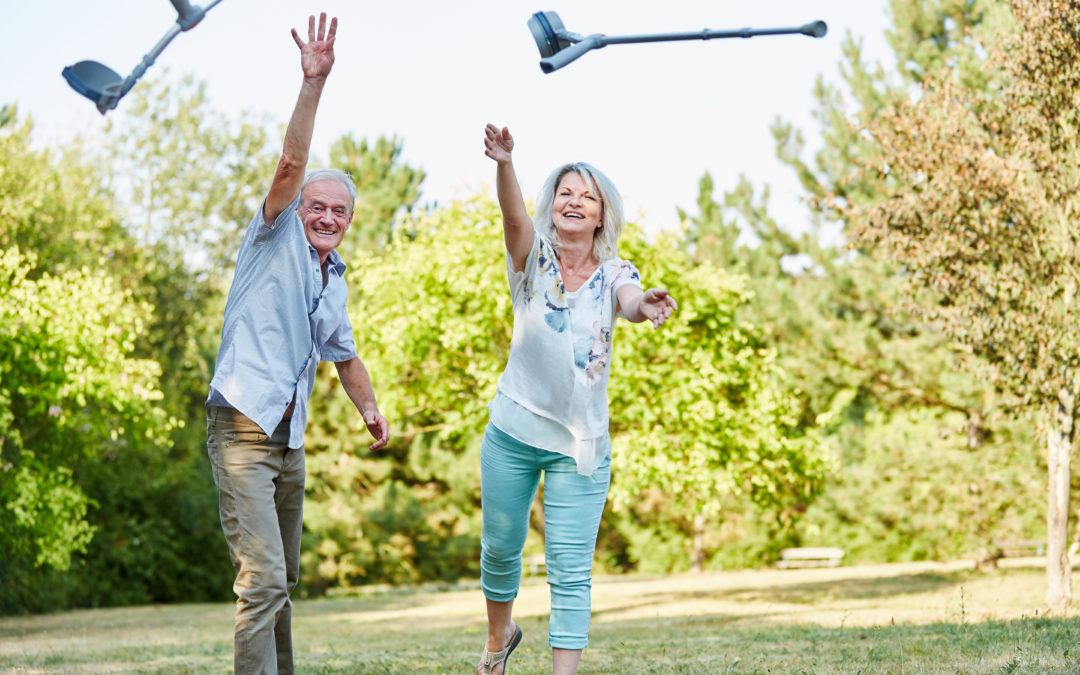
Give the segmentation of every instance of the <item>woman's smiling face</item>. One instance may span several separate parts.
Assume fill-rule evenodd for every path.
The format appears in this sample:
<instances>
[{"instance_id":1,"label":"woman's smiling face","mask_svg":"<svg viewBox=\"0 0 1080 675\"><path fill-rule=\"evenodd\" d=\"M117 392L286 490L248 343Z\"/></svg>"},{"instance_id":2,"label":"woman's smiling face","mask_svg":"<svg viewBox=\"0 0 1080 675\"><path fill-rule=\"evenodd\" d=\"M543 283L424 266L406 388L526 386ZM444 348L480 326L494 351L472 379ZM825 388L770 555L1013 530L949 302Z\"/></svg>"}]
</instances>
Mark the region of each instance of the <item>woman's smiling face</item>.
<instances>
[{"instance_id":1,"label":"woman's smiling face","mask_svg":"<svg viewBox=\"0 0 1080 675\"><path fill-rule=\"evenodd\" d=\"M602 226L603 212L603 205L600 197L583 177L574 171L569 171L560 180L556 188L552 209L552 221L560 237L587 232L590 237Z\"/></svg>"}]
</instances>

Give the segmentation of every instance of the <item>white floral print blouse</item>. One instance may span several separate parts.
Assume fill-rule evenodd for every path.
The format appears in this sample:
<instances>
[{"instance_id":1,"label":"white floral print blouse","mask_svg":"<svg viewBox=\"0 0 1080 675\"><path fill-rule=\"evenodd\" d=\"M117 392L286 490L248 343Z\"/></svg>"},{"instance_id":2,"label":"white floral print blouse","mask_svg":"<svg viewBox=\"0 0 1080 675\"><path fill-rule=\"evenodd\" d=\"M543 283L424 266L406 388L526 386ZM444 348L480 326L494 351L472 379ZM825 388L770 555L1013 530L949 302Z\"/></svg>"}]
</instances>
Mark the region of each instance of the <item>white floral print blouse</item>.
<instances>
[{"instance_id":1,"label":"white floral print blouse","mask_svg":"<svg viewBox=\"0 0 1080 675\"><path fill-rule=\"evenodd\" d=\"M490 409L492 425L525 444L573 457L579 474L590 475L609 455L607 388L614 324L617 317L617 290L626 283L641 287L638 270L628 261L616 257L603 262L581 288L572 293L566 291L550 239L537 232L523 271L515 272L507 254L508 276L514 311L513 335L510 355Z\"/></svg>"}]
</instances>

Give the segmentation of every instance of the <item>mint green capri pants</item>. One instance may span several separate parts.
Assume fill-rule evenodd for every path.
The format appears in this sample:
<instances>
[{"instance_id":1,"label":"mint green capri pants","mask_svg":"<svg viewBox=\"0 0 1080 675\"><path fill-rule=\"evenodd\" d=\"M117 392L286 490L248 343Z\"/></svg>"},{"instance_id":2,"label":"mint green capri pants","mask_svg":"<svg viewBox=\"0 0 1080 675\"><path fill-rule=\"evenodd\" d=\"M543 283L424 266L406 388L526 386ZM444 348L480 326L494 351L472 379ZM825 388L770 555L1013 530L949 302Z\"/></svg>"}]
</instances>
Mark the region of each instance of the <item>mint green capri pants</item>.
<instances>
[{"instance_id":1,"label":"mint green capri pants","mask_svg":"<svg viewBox=\"0 0 1080 675\"><path fill-rule=\"evenodd\" d=\"M481 548L481 585L486 599L497 602L507 602L517 598L522 568L522 552L528 530L530 509L542 471L544 476L545 558L551 597L549 646L562 649L582 649L587 646L591 609L591 572L597 534L610 482L610 457L589 476L578 475L575 461L570 457L522 443L488 423L481 447L482 535Z\"/></svg>"}]
</instances>

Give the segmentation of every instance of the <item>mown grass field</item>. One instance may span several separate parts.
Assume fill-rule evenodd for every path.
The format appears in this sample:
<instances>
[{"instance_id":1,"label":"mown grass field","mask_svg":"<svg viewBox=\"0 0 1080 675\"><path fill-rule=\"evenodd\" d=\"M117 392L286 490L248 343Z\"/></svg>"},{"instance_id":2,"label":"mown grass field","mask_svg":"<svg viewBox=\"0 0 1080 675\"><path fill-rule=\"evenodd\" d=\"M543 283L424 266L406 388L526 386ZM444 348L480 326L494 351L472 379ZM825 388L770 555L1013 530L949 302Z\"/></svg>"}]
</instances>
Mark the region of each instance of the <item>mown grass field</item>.
<instances>
[{"instance_id":1,"label":"mown grass field","mask_svg":"<svg viewBox=\"0 0 1080 675\"><path fill-rule=\"evenodd\" d=\"M591 642L582 659L581 673L1080 673L1080 611L1048 616L1040 607L1044 592L1044 571L1035 567L1016 567L988 573L971 571L970 564L913 563L804 570L743 571L660 577L602 577L594 582ZM298 673L470 673L484 642L483 603L479 589L473 584L451 588L369 589L355 595L297 602L293 613ZM232 606L225 603L75 611L43 616L0 618L0 673L226 673L232 668ZM526 637L510 661L510 675L551 672L546 636L548 593L542 579L530 578L525 583L514 611Z\"/></svg>"}]
</instances>

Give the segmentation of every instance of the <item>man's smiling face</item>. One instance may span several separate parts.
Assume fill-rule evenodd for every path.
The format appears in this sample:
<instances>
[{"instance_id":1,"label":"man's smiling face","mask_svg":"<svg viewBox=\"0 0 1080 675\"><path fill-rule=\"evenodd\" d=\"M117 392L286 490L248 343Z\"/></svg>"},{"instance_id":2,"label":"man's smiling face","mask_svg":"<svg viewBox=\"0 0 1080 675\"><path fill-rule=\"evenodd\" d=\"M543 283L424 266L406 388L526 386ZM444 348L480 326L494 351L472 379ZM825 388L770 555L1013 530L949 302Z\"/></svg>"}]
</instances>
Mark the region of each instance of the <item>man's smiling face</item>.
<instances>
[{"instance_id":1,"label":"man's smiling face","mask_svg":"<svg viewBox=\"0 0 1080 675\"><path fill-rule=\"evenodd\" d=\"M319 253L320 261L324 261L331 251L340 245L350 225L352 214L352 206L348 190L338 181L329 179L315 181L307 185L303 192L298 209L308 242Z\"/></svg>"}]
</instances>

